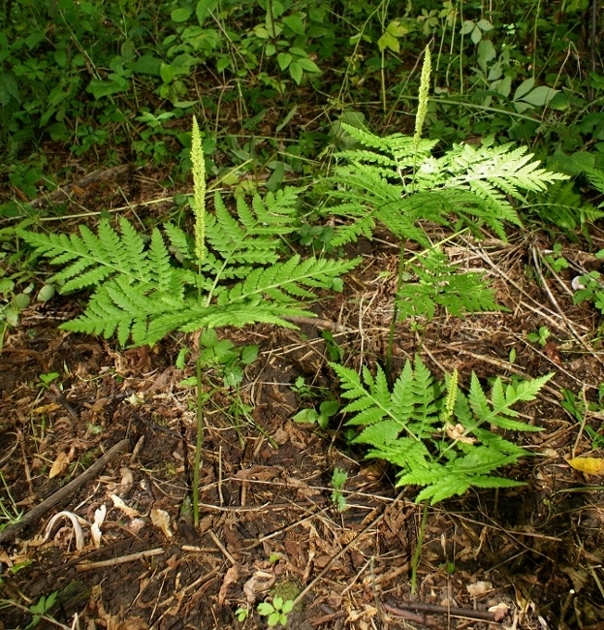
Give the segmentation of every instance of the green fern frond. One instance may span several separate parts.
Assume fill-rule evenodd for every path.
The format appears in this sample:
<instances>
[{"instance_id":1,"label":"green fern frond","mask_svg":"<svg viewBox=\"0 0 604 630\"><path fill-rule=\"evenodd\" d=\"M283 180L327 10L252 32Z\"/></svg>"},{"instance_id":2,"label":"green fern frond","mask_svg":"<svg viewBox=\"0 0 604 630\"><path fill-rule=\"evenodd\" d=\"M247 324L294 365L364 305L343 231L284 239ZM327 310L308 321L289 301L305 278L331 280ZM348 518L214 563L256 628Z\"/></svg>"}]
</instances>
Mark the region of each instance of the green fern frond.
<instances>
[{"instance_id":1,"label":"green fern frond","mask_svg":"<svg viewBox=\"0 0 604 630\"><path fill-rule=\"evenodd\" d=\"M383 370L378 365L374 378L366 367L360 377L355 371L337 364L330 364L340 379L343 398L350 401L341 411L352 416L345 425L361 429L352 442L369 445L367 457L385 460L400 468L397 485L418 485L424 488L417 497L417 501L428 500L434 503L464 492L472 486L487 488L506 487L519 484L492 474L499 469L517 462L527 452L490 430L491 426L523 431L539 430L532 426L512 419L518 414L510 407L516 403L532 401L551 375L513 385L504 386L499 379L494 382L490 401L473 373L470 391L467 396L458 388L455 374L444 383L438 382L417 356L413 366L408 360L390 393Z\"/></svg>"},{"instance_id":2,"label":"green fern frond","mask_svg":"<svg viewBox=\"0 0 604 630\"><path fill-rule=\"evenodd\" d=\"M80 234L65 235L61 234L38 234L25 230L20 231L20 236L29 244L35 247L38 254L48 257L53 265L67 265L63 270L53 275L50 281L61 284L64 293L98 285L117 274L124 275L130 278L132 282L145 283L150 281L151 271L143 240L128 221L122 218L120 222L121 234L117 233L106 219L101 219L97 236L90 229L82 225L79 229Z\"/></svg>"},{"instance_id":3,"label":"green fern frond","mask_svg":"<svg viewBox=\"0 0 604 630\"><path fill-rule=\"evenodd\" d=\"M396 440L389 443L381 442L379 448L369 449L366 456L369 459L379 459L387 462L403 470L421 470L425 468L430 459L430 453L424 442L418 441L409 437L400 437Z\"/></svg>"},{"instance_id":4,"label":"green fern frond","mask_svg":"<svg viewBox=\"0 0 604 630\"><path fill-rule=\"evenodd\" d=\"M588 180L593 187L601 193L604 193L604 170L598 169L592 168L594 169L586 169L585 172ZM602 202L599 207L604 207L604 202Z\"/></svg>"},{"instance_id":5,"label":"green fern frond","mask_svg":"<svg viewBox=\"0 0 604 630\"><path fill-rule=\"evenodd\" d=\"M422 194L424 204L431 194L437 198L429 206L431 213L430 219L445 223L447 214L453 214L469 223L484 222L501 237L505 238L504 222L520 224L516 212L509 202L508 197L523 200L526 192L546 190L547 185L568 177L542 169L526 148L507 145L498 147L457 145L439 158L432 157L433 142L421 140L416 146L414 139L396 134L382 139L367 131L346 126L346 130L364 145L364 149L344 151L339 155L349 163L337 167L333 180L336 189L332 195L332 200L344 199L342 204L334 204L325 211L357 221L369 211L389 229L398 222L392 217L395 212L405 213L410 207L400 202L403 198L412 199L414 195ZM412 218L418 222L426 219L422 215ZM358 200L358 205L350 206L351 200Z\"/></svg>"},{"instance_id":6,"label":"green fern frond","mask_svg":"<svg viewBox=\"0 0 604 630\"><path fill-rule=\"evenodd\" d=\"M207 213L206 224L207 243L218 258L222 259L224 266L232 268L238 264L249 265L259 264L266 265L276 262L280 255L279 251L282 246L282 237L293 232L296 228L295 218L297 212L298 190L290 187L276 193L269 193L264 200L257 193L253 199L251 208L242 196L238 197L236 203L236 216L232 215L219 194L215 193L214 204L214 213Z\"/></svg>"},{"instance_id":7,"label":"green fern frond","mask_svg":"<svg viewBox=\"0 0 604 630\"><path fill-rule=\"evenodd\" d=\"M64 265L64 269L53 277L54 281L63 283L62 292L92 287L93 293L83 315L61 326L66 330L110 337L115 334L123 345L130 339L135 345L152 344L173 331L187 332L201 327L238 326L259 322L294 327L287 318L293 316L313 317L313 313L302 307L303 302L314 300L316 289L341 290L340 275L352 269L360 260L301 259L298 255L280 262L283 237L296 229L298 191L291 187L262 198L257 194L249 205L243 198L237 199L235 210L230 210L218 194L215 198L215 213L204 213L203 261L199 260L198 243L177 226L166 224L167 245L159 229L155 229L147 242L125 219L121 219L119 233L104 219L100 222L97 235L84 225L73 235L36 234L22 229L21 236L54 264Z\"/></svg>"},{"instance_id":8,"label":"green fern frond","mask_svg":"<svg viewBox=\"0 0 604 630\"><path fill-rule=\"evenodd\" d=\"M372 237L375 226L375 221L369 211L366 216L352 223L345 225L336 227L334 231L334 235L330 242L333 247L337 248L350 243L356 242L362 235L368 239Z\"/></svg>"},{"instance_id":9,"label":"green fern frond","mask_svg":"<svg viewBox=\"0 0 604 630\"><path fill-rule=\"evenodd\" d=\"M541 220L545 220L565 230L573 230L587 223L592 223L604 217L604 211L598 210L591 204L583 200L580 194L576 192L573 182L557 182L543 195L538 196L530 201L527 207L532 212L536 212Z\"/></svg>"},{"instance_id":10,"label":"green fern frond","mask_svg":"<svg viewBox=\"0 0 604 630\"><path fill-rule=\"evenodd\" d=\"M429 321L434 318L437 307L441 307L453 315L458 316L473 312L502 310L503 307L497 304L494 294L482 276L476 272L461 273L457 266L451 264L442 252L433 249L408 266L409 276L401 288L397 297L397 303L400 318L415 317L426 317Z\"/></svg>"}]
</instances>

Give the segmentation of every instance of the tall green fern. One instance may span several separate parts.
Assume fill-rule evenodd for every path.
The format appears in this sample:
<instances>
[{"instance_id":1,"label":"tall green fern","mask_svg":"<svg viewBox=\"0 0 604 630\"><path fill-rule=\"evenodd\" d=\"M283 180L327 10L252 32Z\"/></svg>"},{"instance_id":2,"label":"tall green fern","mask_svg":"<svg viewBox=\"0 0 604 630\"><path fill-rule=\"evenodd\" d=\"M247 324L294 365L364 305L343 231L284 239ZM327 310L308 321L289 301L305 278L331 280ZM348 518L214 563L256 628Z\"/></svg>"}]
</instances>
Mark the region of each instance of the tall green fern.
<instances>
[{"instance_id":1,"label":"tall green fern","mask_svg":"<svg viewBox=\"0 0 604 630\"><path fill-rule=\"evenodd\" d=\"M346 426L359 427L360 431L353 442L369 446L367 457L385 460L398 468L397 486L414 485L423 487L417 497L417 502L428 500L433 504L453 496L463 494L469 487L493 488L523 485L516 481L493 475L496 470L518 461L527 451L504 438L500 431L540 431L538 427L517 420L519 414L512 408L516 403L532 401L552 374L514 385L504 385L498 377L487 397L474 373L468 395L458 387L456 373L444 383L435 380L420 358L416 357L413 367L409 360L390 391L384 371L378 365L375 378L366 367L360 377L355 371L337 364L330 364L341 380L342 397L351 401L341 411L352 415Z\"/></svg>"},{"instance_id":2,"label":"tall green fern","mask_svg":"<svg viewBox=\"0 0 604 630\"><path fill-rule=\"evenodd\" d=\"M149 242L125 219L119 219L119 231L105 219L101 220L96 235L86 226L79 226L79 234L48 234L22 230L20 236L54 265L63 267L50 281L60 285L62 293L91 288L92 294L83 315L60 326L66 330L110 337L115 334L122 345L131 340L134 345L153 344L172 331L190 332L204 327L237 326L260 322L295 328L288 318L295 316L314 316L304 306L318 289L339 290L342 284L338 277L354 267L359 260L333 260L284 255L283 238L295 229L299 191L293 187L264 196L254 195L250 204L242 197L237 198L235 208L230 209L218 193L214 196L214 212L199 211L200 199L197 193L192 203L196 213L196 229L193 239L176 225L166 224L163 231L154 228Z\"/></svg>"},{"instance_id":3,"label":"tall green fern","mask_svg":"<svg viewBox=\"0 0 604 630\"><path fill-rule=\"evenodd\" d=\"M363 235L370 239L377 224L382 224L401 242L401 273L411 280L412 286L399 285L397 313L403 317L413 314L405 304L413 303L416 295L423 306L412 309L416 315L433 316L438 305L454 314L495 308L494 295L478 274L464 274L431 243L425 228L427 221L449 227L455 219L458 227L465 225L475 230L482 224L493 230L500 238L505 239L505 223L519 224L519 218L510 200L524 200L524 193L545 190L547 185L567 177L541 168L524 147L457 145L438 158L432 155L436 141L420 139L417 130L414 138L397 133L383 138L362 129L343 123L343 128L361 146L337 153L340 163L331 179L330 204L324 209L325 215L345 217L344 223L338 227L331 244L337 247L356 240ZM417 257L412 266L406 266L402 247L408 241L414 241L430 252L428 256ZM463 291L450 290L445 299L440 299L454 283ZM447 275L449 285L443 285L439 279ZM459 280L452 284L455 275Z\"/></svg>"}]
</instances>

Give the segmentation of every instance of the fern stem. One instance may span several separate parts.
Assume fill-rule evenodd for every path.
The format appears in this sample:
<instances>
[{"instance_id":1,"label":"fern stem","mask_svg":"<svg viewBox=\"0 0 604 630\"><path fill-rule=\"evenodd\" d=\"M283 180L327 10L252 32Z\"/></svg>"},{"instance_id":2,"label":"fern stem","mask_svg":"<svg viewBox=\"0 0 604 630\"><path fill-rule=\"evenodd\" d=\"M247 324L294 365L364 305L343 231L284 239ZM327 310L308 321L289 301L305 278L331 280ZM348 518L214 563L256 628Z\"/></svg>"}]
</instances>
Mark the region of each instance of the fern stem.
<instances>
[{"instance_id":1,"label":"fern stem","mask_svg":"<svg viewBox=\"0 0 604 630\"><path fill-rule=\"evenodd\" d=\"M200 352L196 362L197 394L196 404L197 430L192 489L192 502L194 526L197 527L199 523L199 485L200 469L202 462L203 428L203 406L204 402L203 398L202 381L202 361Z\"/></svg>"},{"instance_id":2,"label":"fern stem","mask_svg":"<svg viewBox=\"0 0 604 630\"><path fill-rule=\"evenodd\" d=\"M426 527L429 503L427 499L423 503L423 509L422 518L419 529L412 562L411 589L411 593L415 594L417 585L417 574Z\"/></svg>"},{"instance_id":3,"label":"fern stem","mask_svg":"<svg viewBox=\"0 0 604 630\"><path fill-rule=\"evenodd\" d=\"M402 242L399 254L399 262L397 274L397 280L394 298L393 315L390 323L388 341L385 360L385 371L389 382L392 383L392 375L391 371L392 363L392 358L394 339L394 335L399 313L398 298L402 285L403 274L405 270L406 262L404 256L405 245Z\"/></svg>"}]
</instances>

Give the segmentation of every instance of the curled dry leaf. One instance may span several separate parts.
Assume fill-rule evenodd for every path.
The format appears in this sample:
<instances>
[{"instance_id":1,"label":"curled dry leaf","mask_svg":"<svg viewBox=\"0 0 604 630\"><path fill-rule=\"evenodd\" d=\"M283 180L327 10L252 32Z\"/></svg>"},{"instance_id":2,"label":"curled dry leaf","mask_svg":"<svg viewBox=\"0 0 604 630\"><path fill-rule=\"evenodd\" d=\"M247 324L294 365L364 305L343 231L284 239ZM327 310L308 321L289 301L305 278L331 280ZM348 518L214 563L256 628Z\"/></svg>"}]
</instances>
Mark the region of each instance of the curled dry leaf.
<instances>
[{"instance_id":1,"label":"curled dry leaf","mask_svg":"<svg viewBox=\"0 0 604 630\"><path fill-rule=\"evenodd\" d=\"M127 506L123 500L118 496L114 494L110 494L110 497L115 507L122 511L124 514L130 518L136 518L142 515L136 510Z\"/></svg>"},{"instance_id":2,"label":"curled dry leaf","mask_svg":"<svg viewBox=\"0 0 604 630\"><path fill-rule=\"evenodd\" d=\"M169 540L173 539L173 534L170 527L170 518L168 514L165 510L159 509L152 509L150 515L152 523L161 530L165 537Z\"/></svg>"},{"instance_id":3,"label":"curled dry leaf","mask_svg":"<svg viewBox=\"0 0 604 630\"><path fill-rule=\"evenodd\" d=\"M466 585L466 589L473 598L477 598L485 594L493 589L492 583L485 581L478 581L473 584Z\"/></svg>"},{"instance_id":4,"label":"curled dry leaf","mask_svg":"<svg viewBox=\"0 0 604 630\"><path fill-rule=\"evenodd\" d=\"M246 599L249 604L254 604L259 594L266 594L275 583L276 579L273 573L269 573L265 571L257 570L245 583L243 589Z\"/></svg>"},{"instance_id":5,"label":"curled dry leaf","mask_svg":"<svg viewBox=\"0 0 604 630\"><path fill-rule=\"evenodd\" d=\"M558 365L563 365L559 354L558 347L555 341L549 339L543 348L544 354L553 362Z\"/></svg>"},{"instance_id":6,"label":"curled dry leaf","mask_svg":"<svg viewBox=\"0 0 604 630\"><path fill-rule=\"evenodd\" d=\"M499 622L503 620L507 614L509 610L509 606L501 601L500 603L496 605L489 608L488 612L494 613L494 621Z\"/></svg>"},{"instance_id":7,"label":"curled dry leaf","mask_svg":"<svg viewBox=\"0 0 604 630\"><path fill-rule=\"evenodd\" d=\"M76 450L72 448L69 452L60 452L57 456L50 470L48 477L50 479L62 474L67 468L73 459Z\"/></svg>"},{"instance_id":8,"label":"curled dry leaf","mask_svg":"<svg viewBox=\"0 0 604 630\"><path fill-rule=\"evenodd\" d=\"M82 527L82 524L87 525L89 524L75 514L67 511L61 511L53 516L46 527L44 541L45 542L50 538L56 524L63 518L69 519L72 525L75 537L76 549L79 551L84 548L84 539Z\"/></svg>"},{"instance_id":9,"label":"curled dry leaf","mask_svg":"<svg viewBox=\"0 0 604 630\"><path fill-rule=\"evenodd\" d=\"M127 467L121 467L120 470L121 478L119 486L119 493L124 494L128 493L132 487L133 483L133 474L131 470Z\"/></svg>"},{"instance_id":10,"label":"curled dry leaf","mask_svg":"<svg viewBox=\"0 0 604 630\"><path fill-rule=\"evenodd\" d=\"M452 439L467 444L474 444L477 440L465 434L465 429L463 425L459 423L453 425L447 422L446 429L447 435Z\"/></svg>"},{"instance_id":11,"label":"curled dry leaf","mask_svg":"<svg viewBox=\"0 0 604 630\"><path fill-rule=\"evenodd\" d=\"M218 601L219 605L224 604L229 586L234 583L236 583L239 577L238 569L236 565L230 567L226 573L219 591L218 597Z\"/></svg>"},{"instance_id":12,"label":"curled dry leaf","mask_svg":"<svg viewBox=\"0 0 604 630\"><path fill-rule=\"evenodd\" d=\"M101 527L105 519L107 509L105 505L103 505L95 511L94 522L91 527L91 535L94 546L98 549L101 545L101 541L102 535Z\"/></svg>"}]
</instances>

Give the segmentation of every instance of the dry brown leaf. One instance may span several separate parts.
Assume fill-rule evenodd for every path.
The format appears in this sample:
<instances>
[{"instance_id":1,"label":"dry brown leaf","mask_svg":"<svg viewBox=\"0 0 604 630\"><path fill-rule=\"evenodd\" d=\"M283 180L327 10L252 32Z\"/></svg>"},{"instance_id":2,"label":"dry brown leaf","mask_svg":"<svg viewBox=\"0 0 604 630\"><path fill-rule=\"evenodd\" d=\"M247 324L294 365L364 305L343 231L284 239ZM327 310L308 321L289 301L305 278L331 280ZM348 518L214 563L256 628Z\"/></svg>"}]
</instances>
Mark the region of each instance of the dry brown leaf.
<instances>
[{"instance_id":1,"label":"dry brown leaf","mask_svg":"<svg viewBox=\"0 0 604 630\"><path fill-rule=\"evenodd\" d=\"M579 458L575 458L567 460L570 466L581 472L592 475L597 475L604 474L604 459L600 458L583 457Z\"/></svg>"},{"instance_id":2,"label":"dry brown leaf","mask_svg":"<svg viewBox=\"0 0 604 630\"><path fill-rule=\"evenodd\" d=\"M35 414L42 415L46 415L53 412L57 411L61 409L61 406L57 403L54 402L46 404L37 407L33 410Z\"/></svg>"},{"instance_id":3,"label":"dry brown leaf","mask_svg":"<svg viewBox=\"0 0 604 630\"><path fill-rule=\"evenodd\" d=\"M54 528L57 523L61 521L61 519L66 518L71 522L75 539L76 549L79 551L84 548L84 539L82 525L87 525L86 521L85 521L72 512L66 511L61 511L53 516L48 523L45 532L45 536L44 540L47 541L53 533Z\"/></svg>"},{"instance_id":4,"label":"dry brown leaf","mask_svg":"<svg viewBox=\"0 0 604 630\"><path fill-rule=\"evenodd\" d=\"M223 605L226 598L227 592L231 584L236 583L239 577L238 569L236 565L230 567L226 573L219 591L218 597L218 601L219 605Z\"/></svg>"},{"instance_id":5,"label":"dry brown leaf","mask_svg":"<svg viewBox=\"0 0 604 630\"><path fill-rule=\"evenodd\" d=\"M446 427L446 431L449 438L453 439L466 444L474 444L477 440L465 434L466 430L463 425L459 423L454 425L447 423Z\"/></svg>"},{"instance_id":6,"label":"dry brown leaf","mask_svg":"<svg viewBox=\"0 0 604 630\"><path fill-rule=\"evenodd\" d=\"M105 519L106 514L108 510L104 504L95 511L94 522L91 527L91 535L93 543L97 549L100 548L102 535L101 527Z\"/></svg>"},{"instance_id":7,"label":"dry brown leaf","mask_svg":"<svg viewBox=\"0 0 604 630\"><path fill-rule=\"evenodd\" d=\"M51 479L63 473L67 468L71 462L73 457L73 450L69 453L64 451L59 453L54 461L49 473L48 478Z\"/></svg>"},{"instance_id":8,"label":"dry brown leaf","mask_svg":"<svg viewBox=\"0 0 604 630\"><path fill-rule=\"evenodd\" d=\"M472 598L477 598L485 594L493 589L492 583L485 581L478 581L473 584L466 585L466 589Z\"/></svg>"},{"instance_id":9,"label":"dry brown leaf","mask_svg":"<svg viewBox=\"0 0 604 630\"><path fill-rule=\"evenodd\" d=\"M257 579L255 575L251 576L245 583L243 587L243 591L245 595L247 603L252 605L255 604L256 598L256 583Z\"/></svg>"},{"instance_id":10,"label":"dry brown leaf","mask_svg":"<svg viewBox=\"0 0 604 630\"><path fill-rule=\"evenodd\" d=\"M494 614L494 621L499 622L503 620L507 614L509 610L509 606L505 603L502 602L498 604L489 608L488 611Z\"/></svg>"},{"instance_id":11,"label":"dry brown leaf","mask_svg":"<svg viewBox=\"0 0 604 630\"><path fill-rule=\"evenodd\" d=\"M124 495L129 492L133 484L133 474L131 470L125 466L120 469L121 478L119 486L119 491L120 495Z\"/></svg>"}]
</instances>

